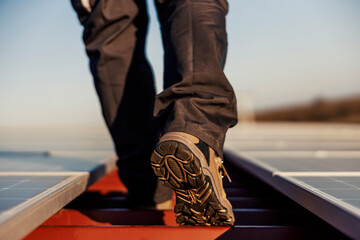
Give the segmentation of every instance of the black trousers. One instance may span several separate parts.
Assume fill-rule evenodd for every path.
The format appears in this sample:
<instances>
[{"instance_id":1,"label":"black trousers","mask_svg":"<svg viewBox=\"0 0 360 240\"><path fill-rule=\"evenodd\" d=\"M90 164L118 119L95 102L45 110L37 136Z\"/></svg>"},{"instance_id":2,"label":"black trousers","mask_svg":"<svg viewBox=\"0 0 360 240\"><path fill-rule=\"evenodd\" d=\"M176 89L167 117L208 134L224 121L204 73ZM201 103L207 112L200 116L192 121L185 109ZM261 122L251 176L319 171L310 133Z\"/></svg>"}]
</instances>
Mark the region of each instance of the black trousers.
<instances>
[{"instance_id":1,"label":"black trousers","mask_svg":"<svg viewBox=\"0 0 360 240\"><path fill-rule=\"evenodd\" d=\"M145 196L153 197L157 185L157 181L150 168L149 158L160 134L173 131L186 132L196 136L213 148L221 156L227 129L237 123L236 100L234 92L223 71L227 48L227 40L225 26L225 16L229 8L226 0L155 0L161 28L164 50L164 91L157 96L155 94L153 74L145 55L144 49L148 23L147 9L145 0L90 0L88 7L80 0L72 0L73 5L84 28L83 38L90 61L90 67L96 89L101 103L103 115L114 142L118 157L119 175L134 199L140 198L144 201L148 201ZM154 200L159 203L170 195L161 190Z\"/></svg>"}]
</instances>

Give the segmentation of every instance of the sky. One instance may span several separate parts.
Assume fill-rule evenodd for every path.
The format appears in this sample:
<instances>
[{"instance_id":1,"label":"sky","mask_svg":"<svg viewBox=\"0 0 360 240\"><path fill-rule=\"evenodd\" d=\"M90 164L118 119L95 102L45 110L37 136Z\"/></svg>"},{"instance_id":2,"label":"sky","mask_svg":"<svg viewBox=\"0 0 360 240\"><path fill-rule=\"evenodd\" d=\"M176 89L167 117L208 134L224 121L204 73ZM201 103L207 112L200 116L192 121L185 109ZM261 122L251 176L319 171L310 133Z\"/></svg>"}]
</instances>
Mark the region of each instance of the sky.
<instances>
[{"instance_id":1,"label":"sky","mask_svg":"<svg viewBox=\"0 0 360 240\"><path fill-rule=\"evenodd\" d=\"M309 102L317 98L336 98L360 93L360 0L228 0L230 8L227 18L227 27L229 46L225 72L237 95L240 106L258 110ZM103 125L100 106L94 89L82 40L82 28L78 21L69 1L49 0L14 0L8 1L0 0L0 126ZM163 53L158 23L152 0L148 0L150 17L150 23L147 46L147 54L153 67L158 93L162 90Z\"/></svg>"}]
</instances>

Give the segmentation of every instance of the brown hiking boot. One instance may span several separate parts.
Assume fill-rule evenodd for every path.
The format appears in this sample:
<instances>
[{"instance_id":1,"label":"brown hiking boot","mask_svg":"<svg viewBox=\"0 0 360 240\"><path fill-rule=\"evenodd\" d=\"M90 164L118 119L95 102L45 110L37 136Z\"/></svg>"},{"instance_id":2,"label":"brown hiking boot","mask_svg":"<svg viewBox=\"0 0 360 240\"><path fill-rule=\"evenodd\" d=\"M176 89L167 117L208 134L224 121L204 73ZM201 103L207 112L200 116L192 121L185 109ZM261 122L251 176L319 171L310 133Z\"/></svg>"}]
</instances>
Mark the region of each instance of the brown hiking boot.
<instances>
[{"instance_id":1,"label":"brown hiking boot","mask_svg":"<svg viewBox=\"0 0 360 240\"><path fill-rule=\"evenodd\" d=\"M171 132L166 134L161 138L154 151L151 157L151 165L160 182L174 190L176 194L176 201L175 210L177 221L180 225L226 226L234 226L234 217L232 207L226 196L222 182L223 175L228 176L222 162L221 158L217 156L214 150L197 138L189 134L178 132Z\"/></svg>"}]
</instances>

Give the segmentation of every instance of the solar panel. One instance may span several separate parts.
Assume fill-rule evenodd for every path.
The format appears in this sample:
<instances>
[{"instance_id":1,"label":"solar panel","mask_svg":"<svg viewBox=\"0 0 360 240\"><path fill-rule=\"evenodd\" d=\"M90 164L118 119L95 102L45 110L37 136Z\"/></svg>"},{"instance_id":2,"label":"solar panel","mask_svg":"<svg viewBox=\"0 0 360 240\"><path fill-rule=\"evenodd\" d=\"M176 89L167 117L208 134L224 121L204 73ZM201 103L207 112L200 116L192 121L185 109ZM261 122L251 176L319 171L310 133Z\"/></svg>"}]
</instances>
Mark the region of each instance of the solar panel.
<instances>
[{"instance_id":1,"label":"solar panel","mask_svg":"<svg viewBox=\"0 0 360 240\"><path fill-rule=\"evenodd\" d=\"M0 175L1 188L0 189L0 199L5 200L25 200L31 198L52 187L63 180L65 177L61 177L51 176L45 177L27 176L26 178L20 177L22 178L17 178L13 176Z\"/></svg>"},{"instance_id":2,"label":"solar panel","mask_svg":"<svg viewBox=\"0 0 360 240\"><path fill-rule=\"evenodd\" d=\"M0 152L0 239L20 239L84 191L90 182L94 182L102 176L114 168L115 164L114 153L107 151L77 151L75 152L68 151L64 152Z\"/></svg>"},{"instance_id":3,"label":"solar panel","mask_svg":"<svg viewBox=\"0 0 360 240\"><path fill-rule=\"evenodd\" d=\"M307 151L311 150L316 151L322 150L333 151L347 151L360 150L360 140L354 141L322 140L320 141L309 139L307 140L296 141L292 140L256 140L236 140L228 141L227 146L231 147L231 146L235 147L239 150L246 151Z\"/></svg>"},{"instance_id":4,"label":"solar panel","mask_svg":"<svg viewBox=\"0 0 360 240\"><path fill-rule=\"evenodd\" d=\"M69 173L39 172L0 172L0 178L2 185L0 192L0 239L18 239L25 236L29 232L57 211L69 201L77 196L86 189L88 178L88 173L81 173L77 172Z\"/></svg>"},{"instance_id":5,"label":"solar panel","mask_svg":"<svg viewBox=\"0 0 360 240\"><path fill-rule=\"evenodd\" d=\"M298 124L281 126L268 124L264 125L256 125L234 129L230 133L225 146L231 159L239 165L249 171L302 205L345 233L352 238L360 238L360 232L358 228L360 221L360 127L356 125L304 125ZM246 141L247 136L250 140Z\"/></svg>"},{"instance_id":6,"label":"solar panel","mask_svg":"<svg viewBox=\"0 0 360 240\"><path fill-rule=\"evenodd\" d=\"M320 171L324 172L335 171L360 171L360 152L343 152L343 155L339 152L332 154L332 152L326 151L305 151L301 152L297 151L293 152L287 152L267 151L263 152L247 151L242 151L237 149L231 148L227 148L238 154L248 158L254 158L274 168L274 171L289 172L297 172L308 171L313 172Z\"/></svg>"},{"instance_id":7,"label":"solar panel","mask_svg":"<svg viewBox=\"0 0 360 240\"><path fill-rule=\"evenodd\" d=\"M97 165L102 162L106 162L107 158L115 157L112 151L65 151L63 152L59 151L55 152L34 152L25 154L24 152L0 152L0 171L88 171L99 166Z\"/></svg>"}]
</instances>

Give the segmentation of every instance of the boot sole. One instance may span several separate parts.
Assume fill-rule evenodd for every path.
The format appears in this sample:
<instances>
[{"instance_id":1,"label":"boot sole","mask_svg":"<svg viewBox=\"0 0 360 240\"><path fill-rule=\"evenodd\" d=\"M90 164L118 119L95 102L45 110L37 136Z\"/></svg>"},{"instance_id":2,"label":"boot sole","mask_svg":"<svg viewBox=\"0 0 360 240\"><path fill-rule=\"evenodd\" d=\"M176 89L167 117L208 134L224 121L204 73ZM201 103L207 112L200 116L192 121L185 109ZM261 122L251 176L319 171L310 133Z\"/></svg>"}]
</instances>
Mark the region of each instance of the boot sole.
<instances>
[{"instance_id":1,"label":"boot sole","mask_svg":"<svg viewBox=\"0 0 360 240\"><path fill-rule=\"evenodd\" d=\"M214 190L209 176L204 175L200 161L187 145L178 141L168 140L159 143L155 149L151 157L151 164L154 171L162 184L173 189L176 195L176 204L174 210L176 214L176 221L181 225L221 226L234 226L234 220L232 216L224 206L220 202Z\"/></svg>"}]
</instances>

